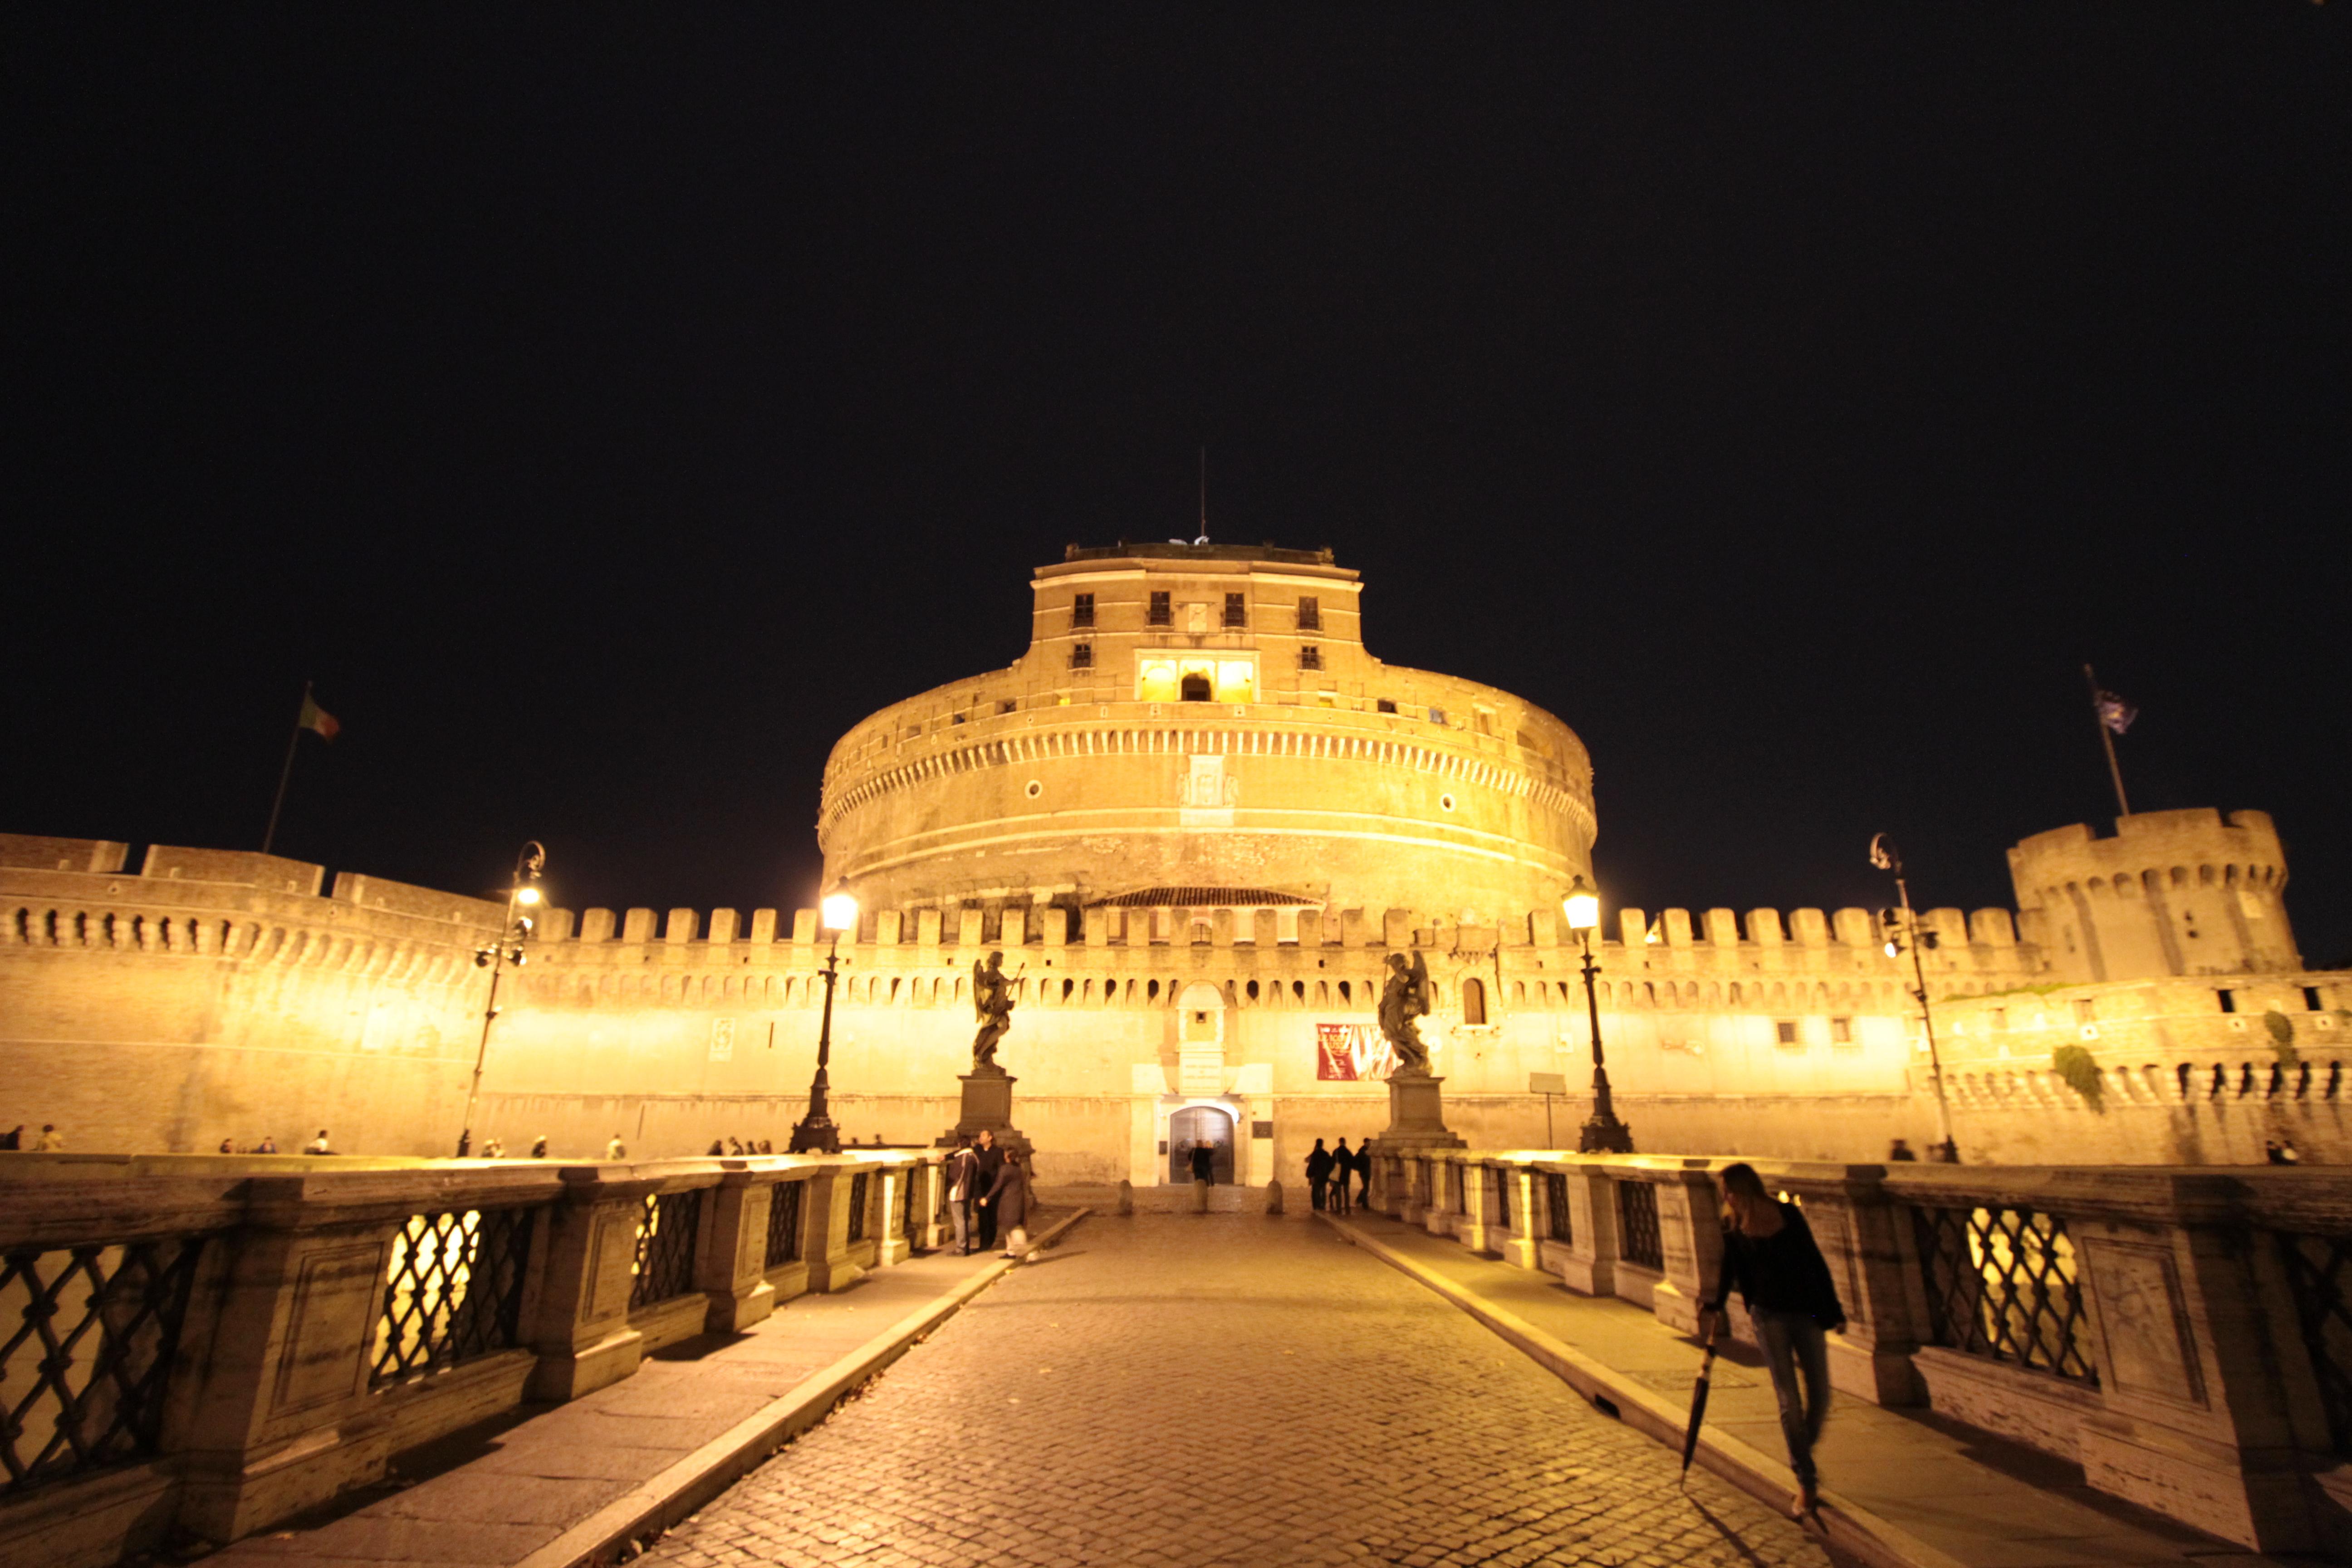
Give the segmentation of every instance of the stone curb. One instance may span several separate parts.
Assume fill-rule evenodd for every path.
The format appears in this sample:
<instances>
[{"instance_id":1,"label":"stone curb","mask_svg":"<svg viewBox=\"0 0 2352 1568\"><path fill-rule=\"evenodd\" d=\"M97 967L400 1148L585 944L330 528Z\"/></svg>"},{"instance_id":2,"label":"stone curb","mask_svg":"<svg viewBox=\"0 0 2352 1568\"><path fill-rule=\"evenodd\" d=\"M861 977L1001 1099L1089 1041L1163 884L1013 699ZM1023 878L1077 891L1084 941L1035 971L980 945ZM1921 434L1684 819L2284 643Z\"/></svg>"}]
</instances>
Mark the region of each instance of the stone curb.
<instances>
[{"instance_id":1,"label":"stone curb","mask_svg":"<svg viewBox=\"0 0 2352 1568\"><path fill-rule=\"evenodd\" d=\"M790 1440L821 1422L840 1401L1015 1266L1014 1260L999 1258L942 1297L915 1310L844 1357L808 1376L763 1408L522 1558L511 1568L598 1568L614 1562L632 1540L645 1540L680 1522L771 1458ZM1083 1206L1031 1239L1032 1254L1050 1245L1093 1211Z\"/></svg>"},{"instance_id":2,"label":"stone curb","mask_svg":"<svg viewBox=\"0 0 2352 1568\"><path fill-rule=\"evenodd\" d=\"M1686 1406L1675 1405L1500 1307L1489 1303L1387 1244L1323 1211L1314 1214L1341 1236L1445 1299L1567 1383L1588 1400L1605 1399L1623 1423L1678 1451L1685 1431ZM1826 1488L1822 1518L1828 1544L1843 1558L1878 1568L1968 1568L1968 1564ZM1780 1512L1796 1489L1795 1477L1785 1463L1727 1434L1704 1427L1694 1462Z\"/></svg>"}]
</instances>

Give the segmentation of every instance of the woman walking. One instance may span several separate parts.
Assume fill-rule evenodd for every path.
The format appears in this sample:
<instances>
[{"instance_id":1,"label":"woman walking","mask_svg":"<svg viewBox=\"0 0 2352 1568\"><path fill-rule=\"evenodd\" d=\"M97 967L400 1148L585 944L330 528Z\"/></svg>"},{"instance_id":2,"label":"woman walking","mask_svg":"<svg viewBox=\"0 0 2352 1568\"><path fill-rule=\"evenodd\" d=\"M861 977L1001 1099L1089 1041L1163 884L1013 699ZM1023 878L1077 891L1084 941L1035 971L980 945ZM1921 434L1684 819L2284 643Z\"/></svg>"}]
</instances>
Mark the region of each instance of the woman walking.
<instances>
[{"instance_id":1,"label":"woman walking","mask_svg":"<svg viewBox=\"0 0 2352 1568\"><path fill-rule=\"evenodd\" d=\"M1799 1205L1775 1201L1752 1166L1741 1162L1722 1171L1724 1263L1721 1282L1700 1326L1711 1337L1714 1313L1725 1310L1733 1289L1740 1293L1766 1359L1779 1405L1780 1422L1800 1489L1790 1500L1790 1513L1801 1520L1818 1511L1818 1476L1812 1455L1828 1415L1830 1390L1825 1332L1843 1328L1845 1319L1830 1271Z\"/></svg>"},{"instance_id":2,"label":"woman walking","mask_svg":"<svg viewBox=\"0 0 2352 1568\"><path fill-rule=\"evenodd\" d=\"M999 1235L1005 1240L1002 1257L1020 1259L1029 1248L1024 1226L1028 1184L1027 1173L1018 1149L1006 1149L992 1184L982 1201L994 1214Z\"/></svg>"}]
</instances>

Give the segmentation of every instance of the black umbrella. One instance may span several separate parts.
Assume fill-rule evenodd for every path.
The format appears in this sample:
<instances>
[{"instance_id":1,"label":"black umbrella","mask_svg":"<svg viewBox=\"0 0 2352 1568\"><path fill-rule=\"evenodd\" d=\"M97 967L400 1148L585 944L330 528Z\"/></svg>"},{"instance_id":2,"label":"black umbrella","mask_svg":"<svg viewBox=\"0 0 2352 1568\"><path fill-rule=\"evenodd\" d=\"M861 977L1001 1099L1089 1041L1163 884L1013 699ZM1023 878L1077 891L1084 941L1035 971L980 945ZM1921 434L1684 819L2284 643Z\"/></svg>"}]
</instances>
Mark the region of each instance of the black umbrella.
<instances>
[{"instance_id":1,"label":"black umbrella","mask_svg":"<svg viewBox=\"0 0 2352 1568\"><path fill-rule=\"evenodd\" d=\"M1721 1319L1720 1313L1710 1314L1703 1362L1696 1381L1691 1407L1687 1419L1682 1455L1682 1476L1685 1480L1695 1453L1709 1393L1711 1373L1717 1355L1716 1340Z\"/></svg>"}]
</instances>

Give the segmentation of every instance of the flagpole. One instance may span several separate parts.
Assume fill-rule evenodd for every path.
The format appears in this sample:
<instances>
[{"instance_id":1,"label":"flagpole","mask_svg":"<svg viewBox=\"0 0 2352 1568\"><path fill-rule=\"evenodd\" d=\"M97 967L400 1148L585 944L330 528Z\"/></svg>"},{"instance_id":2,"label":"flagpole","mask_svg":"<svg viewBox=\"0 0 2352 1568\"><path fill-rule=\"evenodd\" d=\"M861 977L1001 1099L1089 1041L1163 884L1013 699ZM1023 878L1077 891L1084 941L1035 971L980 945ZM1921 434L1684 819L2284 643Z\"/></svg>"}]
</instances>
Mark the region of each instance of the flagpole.
<instances>
[{"instance_id":1,"label":"flagpole","mask_svg":"<svg viewBox=\"0 0 2352 1568\"><path fill-rule=\"evenodd\" d=\"M298 708L298 721L289 732L289 739L261 851L265 856L270 852L287 790L302 726L300 721L311 700L312 682L306 680L302 708Z\"/></svg>"},{"instance_id":2,"label":"flagpole","mask_svg":"<svg viewBox=\"0 0 2352 1568\"><path fill-rule=\"evenodd\" d=\"M2101 739L2121 816L2131 816L2113 742L2113 732L2101 710L2100 692L2092 666L2086 663L2084 667L2095 723Z\"/></svg>"}]
</instances>

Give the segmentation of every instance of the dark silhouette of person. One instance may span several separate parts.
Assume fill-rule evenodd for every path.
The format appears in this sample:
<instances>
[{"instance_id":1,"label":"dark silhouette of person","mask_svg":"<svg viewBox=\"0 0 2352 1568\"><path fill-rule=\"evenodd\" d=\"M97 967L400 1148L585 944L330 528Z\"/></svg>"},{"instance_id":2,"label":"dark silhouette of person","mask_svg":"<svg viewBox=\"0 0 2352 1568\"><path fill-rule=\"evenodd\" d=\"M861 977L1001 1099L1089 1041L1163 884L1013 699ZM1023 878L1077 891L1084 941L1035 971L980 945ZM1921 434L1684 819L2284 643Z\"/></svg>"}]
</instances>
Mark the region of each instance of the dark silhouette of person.
<instances>
[{"instance_id":1,"label":"dark silhouette of person","mask_svg":"<svg viewBox=\"0 0 2352 1568\"><path fill-rule=\"evenodd\" d=\"M1360 1183L1358 1202L1368 1201L1372 1162L1368 1140L1361 1143L1352 1156L1350 1163Z\"/></svg>"},{"instance_id":2,"label":"dark silhouette of person","mask_svg":"<svg viewBox=\"0 0 2352 1568\"><path fill-rule=\"evenodd\" d=\"M545 1159L548 1153L549 1141L547 1135L541 1134L535 1140L530 1152L530 1159Z\"/></svg>"},{"instance_id":3,"label":"dark silhouette of person","mask_svg":"<svg viewBox=\"0 0 2352 1568\"><path fill-rule=\"evenodd\" d=\"M1327 1193L1335 1165L1339 1163L1339 1157L1326 1150L1323 1140L1318 1138L1305 1163L1305 1173L1310 1188L1311 1205L1314 1210L1324 1210L1327 1203ZM1340 1164L1342 1190L1346 1180L1344 1164Z\"/></svg>"},{"instance_id":4,"label":"dark silhouette of person","mask_svg":"<svg viewBox=\"0 0 2352 1568\"><path fill-rule=\"evenodd\" d=\"M1354 1156L1342 1138L1332 1156L1339 1173L1332 1187L1330 1206L1336 1213L1344 1214L1350 1212L1349 1180L1354 1169Z\"/></svg>"},{"instance_id":5,"label":"dark silhouette of person","mask_svg":"<svg viewBox=\"0 0 2352 1568\"><path fill-rule=\"evenodd\" d=\"M1194 1144L1190 1154L1191 1166L1194 1181L1214 1184L1214 1146L1209 1140L1202 1140Z\"/></svg>"},{"instance_id":6,"label":"dark silhouette of person","mask_svg":"<svg viewBox=\"0 0 2352 1568\"><path fill-rule=\"evenodd\" d=\"M984 1196L993 1186L1005 1157L1005 1151L997 1145L992 1131L984 1129L977 1135L974 1150L978 1162L975 1192ZM976 1204L977 1250L985 1251L995 1247L998 1233L998 1213L994 1204Z\"/></svg>"},{"instance_id":7,"label":"dark silhouette of person","mask_svg":"<svg viewBox=\"0 0 2352 1568\"><path fill-rule=\"evenodd\" d=\"M1892 1142L1888 1156L1889 1162L1916 1162L1917 1156L1908 1144L1906 1138L1895 1138Z\"/></svg>"}]
</instances>

